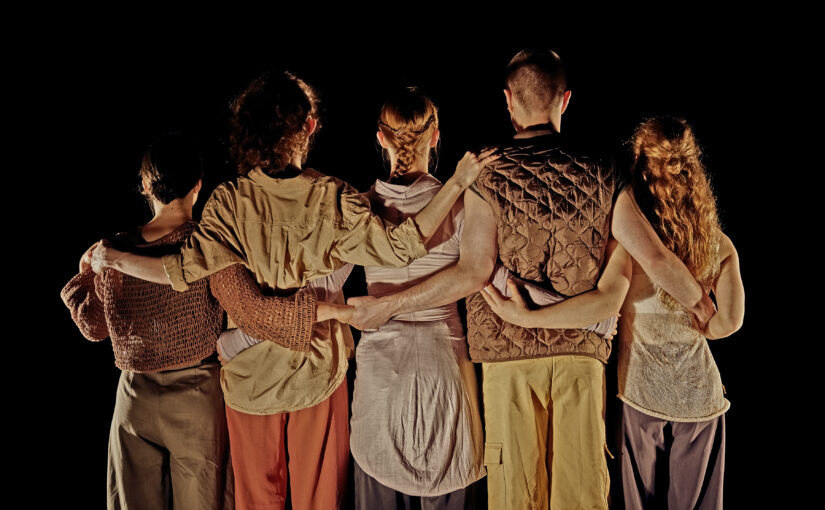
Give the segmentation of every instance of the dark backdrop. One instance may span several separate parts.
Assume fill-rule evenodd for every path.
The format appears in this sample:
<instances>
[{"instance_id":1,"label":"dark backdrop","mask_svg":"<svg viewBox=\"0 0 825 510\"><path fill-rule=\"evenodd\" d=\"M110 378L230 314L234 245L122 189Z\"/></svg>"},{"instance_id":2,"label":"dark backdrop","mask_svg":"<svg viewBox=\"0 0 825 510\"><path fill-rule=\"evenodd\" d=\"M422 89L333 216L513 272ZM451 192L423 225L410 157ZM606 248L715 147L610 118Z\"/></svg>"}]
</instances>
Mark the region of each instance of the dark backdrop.
<instances>
[{"instance_id":1,"label":"dark backdrop","mask_svg":"<svg viewBox=\"0 0 825 510\"><path fill-rule=\"evenodd\" d=\"M41 418L20 425L40 445L30 457L33 472L41 473L45 457L50 483L38 496L100 509L104 504L107 440L118 374L108 341L92 344L80 335L59 298L59 290L77 270L78 257L94 240L149 220L149 211L138 192L138 163L150 140L167 129L181 129L198 136L207 152L207 177L201 205L215 184L233 175L225 152L228 103L249 81L267 68L287 67L316 86L321 93L324 107L323 126L307 165L350 181L363 191L385 171L375 143L376 115L388 88L406 84L420 85L439 105L442 145L438 177L447 178L463 152L512 135L504 100L502 72L510 57L527 44L556 48L568 66L572 99L563 119L563 132L585 150L623 154L634 126L649 114L672 114L685 117L696 129L717 196L723 228L739 249L748 299L745 326L730 338L710 343L732 406L727 416L728 438L725 498L735 509L773 494L768 479L775 468L763 454L765 412L760 349L774 338L768 292L756 270L762 263L757 240L771 213L755 201L755 184L765 179L773 164L764 144L762 58L772 50L757 31L723 35L709 27L692 37L676 36L666 28L654 34L637 31L534 32L532 36L475 36L473 27L455 37L449 31L388 34L369 32L370 40L354 42L359 30L300 32L273 28L245 31L201 30L177 34L147 26L137 30L74 30L56 38L30 86L49 112L34 129L48 138L49 170L30 184L41 187L49 204L48 237L37 324L49 331L36 368L26 365L32 391L41 397L34 413ZM349 284L349 293L358 293L357 284Z\"/></svg>"}]
</instances>

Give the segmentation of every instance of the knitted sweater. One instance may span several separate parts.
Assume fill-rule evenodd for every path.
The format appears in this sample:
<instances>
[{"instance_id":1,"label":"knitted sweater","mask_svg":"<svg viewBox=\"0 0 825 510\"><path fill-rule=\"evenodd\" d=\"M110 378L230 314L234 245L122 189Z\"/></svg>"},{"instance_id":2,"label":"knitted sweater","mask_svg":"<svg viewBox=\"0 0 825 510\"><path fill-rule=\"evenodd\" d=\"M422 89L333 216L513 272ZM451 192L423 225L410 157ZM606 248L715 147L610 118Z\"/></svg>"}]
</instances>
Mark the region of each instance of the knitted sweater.
<instances>
[{"instance_id":1,"label":"knitted sweater","mask_svg":"<svg viewBox=\"0 0 825 510\"><path fill-rule=\"evenodd\" d=\"M199 281L184 293L175 292L170 286L151 283L108 268L98 276L88 268L70 280L61 292L61 296L82 334L91 341L99 341L111 336L116 365L122 370L141 372L154 372L192 366L211 355L222 326L222 314L218 302L210 295L207 280ZM147 243L136 234L120 233L112 241L119 249L154 256L176 251L189 236L196 224L187 222L163 237Z\"/></svg>"},{"instance_id":2,"label":"knitted sweater","mask_svg":"<svg viewBox=\"0 0 825 510\"><path fill-rule=\"evenodd\" d=\"M166 370L196 363L213 352L216 338L213 328L217 325L219 334L221 316L213 298L203 292L207 284L206 279L199 281L196 293L191 289L183 293L169 292L170 288L130 277L115 271L106 271L102 276L87 270L75 275L60 293L81 333L90 340L98 341L110 336L111 327L117 367L122 369L143 372ZM260 339L272 341L290 349L304 352L308 350L315 318L316 298L313 293L303 290L286 297L264 295L251 273L242 265L236 264L210 276L208 286L226 313L243 331ZM134 235L120 234L115 238L123 246L138 251L171 246L177 248L188 236L196 224L192 222L183 225L168 235L151 243L135 243ZM185 343L159 337L170 332L185 337L191 334L192 345L187 349ZM200 334L194 326L198 324L205 326ZM190 319L189 328L178 329ZM109 296L108 307L101 296ZM130 319L138 319L128 325L124 322ZM172 351L160 353L164 346ZM117 284L119 291L112 291ZM177 311L188 311L178 315Z\"/></svg>"}]
</instances>

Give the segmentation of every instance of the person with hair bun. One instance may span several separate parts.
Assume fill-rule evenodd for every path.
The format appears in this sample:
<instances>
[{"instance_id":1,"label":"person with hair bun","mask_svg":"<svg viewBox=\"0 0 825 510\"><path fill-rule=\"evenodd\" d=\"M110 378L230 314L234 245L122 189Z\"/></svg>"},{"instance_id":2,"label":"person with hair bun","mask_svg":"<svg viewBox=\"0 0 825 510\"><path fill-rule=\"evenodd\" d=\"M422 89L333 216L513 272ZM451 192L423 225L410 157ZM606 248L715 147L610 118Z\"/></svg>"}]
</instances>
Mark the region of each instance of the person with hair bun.
<instances>
[{"instance_id":1,"label":"person with hair bun","mask_svg":"<svg viewBox=\"0 0 825 510\"><path fill-rule=\"evenodd\" d=\"M719 310L701 330L688 309L657 285L619 243L611 239L607 264L596 289L559 304L531 311L517 293L509 300L488 285L484 298L504 320L527 327L574 327L622 312L619 325L618 384L621 403L621 469L625 506L629 509L654 508L721 509L725 450L725 413L729 407L719 373L706 340L727 337L741 328L744 315L744 292L736 249L719 227L715 199L700 158L701 152L690 126L682 118L658 117L644 121L637 129L632 140L634 159L629 190L664 243L683 261L706 292L713 291Z\"/></svg>"},{"instance_id":2,"label":"person with hair bun","mask_svg":"<svg viewBox=\"0 0 825 510\"><path fill-rule=\"evenodd\" d=\"M347 264L404 266L427 253L424 242L431 238L456 201L492 157L492 150L477 156L468 152L458 164L454 175L419 213L396 226L385 222L371 211L369 202L347 183L304 167L312 139L320 124L318 94L305 82L289 72L273 72L255 79L232 104L230 147L240 174L236 181L219 185L206 203L200 223L178 253L154 259L121 252L102 242L93 253L92 265L97 270L109 268L185 291L190 284L232 265L245 265L266 293L285 294L304 288L309 282L326 277ZM340 507L345 488L349 451L346 370L353 347L348 328L337 321L349 312L338 293L339 305L319 301L310 302L308 312L315 322L308 342L298 342L288 347L269 340L240 351L223 368L221 373L236 481L235 492L237 508L285 508L288 484L294 509L327 509Z\"/></svg>"},{"instance_id":3,"label":"person with hair bun","mask_svg":"<svg viewBox=\"0 0 825 510\"><path fill-rule=\"evenodd\" d=\"M377 329L363 332L356 350L356 373L351 420L351 450L355 463L355 500L357 509L472 509L478 505L478 480L485 475L482 460L483 437L476 379L467 351L465 335L455 302L395 317ZM377 139L390 163L390 172L386 180L377 180L365 196L385 221L398 224L420 211L443 186L430 172L440 134L437 108L429 97L416 87L405 87L393 94L383 105L379 113ZM463 200L459 200L440 227L426 244L428 254L403 268L365 266L369 297L350 299L357 303L407 288L457 260L464 218Z\"/></svg>"}]
</instances>

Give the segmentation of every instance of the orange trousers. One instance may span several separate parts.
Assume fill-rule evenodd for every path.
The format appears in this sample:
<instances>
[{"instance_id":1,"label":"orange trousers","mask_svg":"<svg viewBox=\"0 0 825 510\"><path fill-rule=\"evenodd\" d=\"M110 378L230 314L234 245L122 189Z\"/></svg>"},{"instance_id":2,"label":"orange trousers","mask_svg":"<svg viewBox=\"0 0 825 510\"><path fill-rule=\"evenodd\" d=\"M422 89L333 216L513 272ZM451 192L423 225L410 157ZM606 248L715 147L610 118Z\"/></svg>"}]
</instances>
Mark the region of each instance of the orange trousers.
<instances>
[{"instance_id":1,"label":"orange trousers","mask_svg":"<svg viewBox=\"0 0 825 510\"><path fill-rule=\"evenodd\" d=\"M232 462L235 475L235 506L236 510L285 509L288 483L291 493L292 509L297 510L327 510L340 508L346 489L347 472L349 461L349 428L347 383L346 378L329 398L311 408L270 415L250 415L226 407Z\"/></svg>"}]
</instances>

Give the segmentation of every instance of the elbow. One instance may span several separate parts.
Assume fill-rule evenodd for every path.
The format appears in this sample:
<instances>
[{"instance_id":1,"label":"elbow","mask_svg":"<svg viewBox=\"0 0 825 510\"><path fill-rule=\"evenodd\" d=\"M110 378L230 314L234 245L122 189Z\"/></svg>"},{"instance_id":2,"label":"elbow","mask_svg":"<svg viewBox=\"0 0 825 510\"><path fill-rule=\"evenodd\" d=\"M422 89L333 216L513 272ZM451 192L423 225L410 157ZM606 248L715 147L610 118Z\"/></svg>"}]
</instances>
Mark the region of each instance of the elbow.
<instances>
[{"instance_id":1,"label":"elbow","mask_svg":"<svg viewBox=\"0 0 825 510\"><path fill-rule=\"evenodd\" d=\"M460 264L461 274L461 280L465 285L467 295L480 291L486 286L489 281L494 268L494 262L486 263Z\"/></svg>"}]
</instances>

